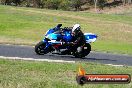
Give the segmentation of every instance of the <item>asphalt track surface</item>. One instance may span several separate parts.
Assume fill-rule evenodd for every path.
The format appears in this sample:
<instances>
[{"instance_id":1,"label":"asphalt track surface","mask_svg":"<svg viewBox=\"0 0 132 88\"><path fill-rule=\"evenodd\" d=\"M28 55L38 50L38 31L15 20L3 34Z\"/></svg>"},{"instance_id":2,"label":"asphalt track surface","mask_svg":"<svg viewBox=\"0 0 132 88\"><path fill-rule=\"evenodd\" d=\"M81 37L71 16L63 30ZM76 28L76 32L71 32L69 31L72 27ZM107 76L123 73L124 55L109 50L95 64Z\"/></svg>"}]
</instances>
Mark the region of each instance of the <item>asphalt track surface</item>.
<instances>
[{"instance_id":1,"label":"asphalt track surface","mask_svg":"<svg viewBox=\"0 0 132 88\"><path fill-rule=\"evenodd\" d=\"M34 47L29 46L25 46L11 45L0 45L0 56L10 57L14 58L15 57L26 58L41 59L57 60L72 61L80 61L84 62L82 61L89 62L94 62L106 64L121 65L123 65L132 66L132 56L128 55L110 54L108 53L95 52L91 52L89 55L82 59L78 58L73 57L75 56L69 55L60 55L52 54L40 55L36 55L36 53L34 51Z\"/></svg>"}]
</instances>

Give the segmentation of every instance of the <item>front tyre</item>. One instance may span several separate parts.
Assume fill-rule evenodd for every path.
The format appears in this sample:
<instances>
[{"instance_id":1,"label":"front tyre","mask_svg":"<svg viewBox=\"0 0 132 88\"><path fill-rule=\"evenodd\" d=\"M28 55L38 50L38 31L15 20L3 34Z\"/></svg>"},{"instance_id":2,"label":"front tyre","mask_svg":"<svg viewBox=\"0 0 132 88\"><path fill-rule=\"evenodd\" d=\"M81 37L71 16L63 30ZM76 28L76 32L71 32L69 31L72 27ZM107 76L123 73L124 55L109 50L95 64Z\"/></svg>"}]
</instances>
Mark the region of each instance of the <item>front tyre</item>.
<instances>
[{"instance_id":1,"label":"front tyre","mask_svg":"<svg viewBox=\"0 0 132 88\"><path fill-rule=\"evenodd\" d=\"M46 44L42 41L40 42L35 46L35 50L36 54L41 55L43 55L47 53L44 49L46 46Z\"/></svg>"}]
</instances>

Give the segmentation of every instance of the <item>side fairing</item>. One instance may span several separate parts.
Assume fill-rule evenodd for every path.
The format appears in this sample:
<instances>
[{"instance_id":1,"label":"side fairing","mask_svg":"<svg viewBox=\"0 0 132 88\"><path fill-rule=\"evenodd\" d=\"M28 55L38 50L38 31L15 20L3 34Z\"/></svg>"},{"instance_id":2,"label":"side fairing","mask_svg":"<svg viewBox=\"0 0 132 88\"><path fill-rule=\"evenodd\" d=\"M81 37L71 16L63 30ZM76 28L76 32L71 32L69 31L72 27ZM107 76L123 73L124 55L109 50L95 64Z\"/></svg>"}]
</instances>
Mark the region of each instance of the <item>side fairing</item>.
<instances>
[{"instance_id":1,"label":"side fairing","mask_svg":"<svg viewBox=\"0 0 132 88\"><path fill-rule=\"evenodd\" d=\"M71 42L73 38L71 34L67 32L66 32L63 37L63 40L66 42Z\"/></svg>"},{"instance_id":2,"label":"side fairing","mask_svg":"<svg viewBox=\"0 0 132 88\"><path fill-rule=\"evenodd\" d=\"M57 40L61 38L61 34L58 34L53 33L49 34L45 37L51 40Z\"/></svg>"}]
</instances>

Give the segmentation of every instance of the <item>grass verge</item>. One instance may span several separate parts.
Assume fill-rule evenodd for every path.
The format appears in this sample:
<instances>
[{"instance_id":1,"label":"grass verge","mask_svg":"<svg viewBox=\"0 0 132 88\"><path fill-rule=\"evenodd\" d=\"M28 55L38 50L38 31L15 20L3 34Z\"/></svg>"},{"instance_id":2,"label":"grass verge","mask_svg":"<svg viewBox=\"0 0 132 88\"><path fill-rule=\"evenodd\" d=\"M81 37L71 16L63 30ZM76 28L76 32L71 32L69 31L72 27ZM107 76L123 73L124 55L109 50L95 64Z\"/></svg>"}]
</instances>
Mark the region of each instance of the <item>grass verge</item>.
<instances>
[{"instance_id":1,"label":"grass verge","mask_svg":"<svg viewBox=\"0 0 132 88\"><path fill-rule=\"evenodd\" d=\"M79 62L74 63L76 64L64 63L54 63L46 62L30 61L16 60L12 60L0 59L0 88L130 88L132 87L132 83L128 84L89 84L82 86L78 85L76 82L75 77L77 73L78 67L81 64L86 71L87 73L96 74L130 74L132 77L132 67L129 66L121 67L108 66L106 65L96 63L84 62L85 63Z\"/></svg>"}]
</instances>

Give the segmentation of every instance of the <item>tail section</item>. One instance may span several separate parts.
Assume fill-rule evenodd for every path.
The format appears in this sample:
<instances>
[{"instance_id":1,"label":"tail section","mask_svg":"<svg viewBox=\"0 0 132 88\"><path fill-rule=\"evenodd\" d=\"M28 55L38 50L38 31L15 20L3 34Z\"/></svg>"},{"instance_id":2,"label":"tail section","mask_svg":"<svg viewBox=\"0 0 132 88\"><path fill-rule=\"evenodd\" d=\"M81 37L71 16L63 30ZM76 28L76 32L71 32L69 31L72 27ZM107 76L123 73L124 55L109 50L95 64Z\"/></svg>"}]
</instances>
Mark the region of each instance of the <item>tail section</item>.
<instances>
[{"instance_id":1,"label":"tail section","mask_svg":"<svg viewBox=\"0 0 132 88\"><path fill-rule=\"evenodd\" d=\"M87 43L95 42L97 38L97 35L92 33L84 33L85 39Z\"/></svg>"}]
</instances>

